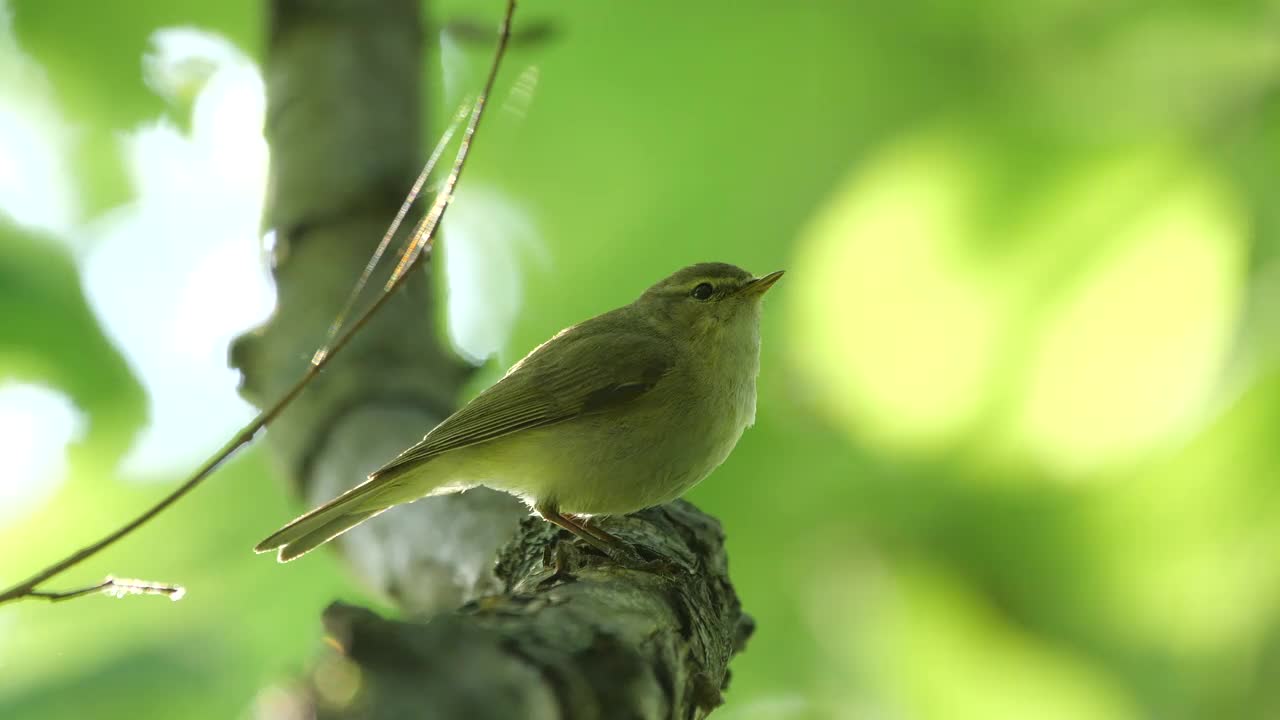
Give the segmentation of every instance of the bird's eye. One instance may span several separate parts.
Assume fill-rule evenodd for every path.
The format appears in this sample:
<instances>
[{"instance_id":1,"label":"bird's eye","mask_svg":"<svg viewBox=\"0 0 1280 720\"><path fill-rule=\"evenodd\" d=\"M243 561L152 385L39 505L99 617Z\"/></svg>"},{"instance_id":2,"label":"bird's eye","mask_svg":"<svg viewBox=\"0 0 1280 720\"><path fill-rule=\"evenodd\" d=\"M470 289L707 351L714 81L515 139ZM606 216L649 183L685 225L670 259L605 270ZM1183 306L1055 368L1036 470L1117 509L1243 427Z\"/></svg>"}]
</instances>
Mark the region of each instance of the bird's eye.
<instances>
[{"instance_id":1,"label":"bird's eye","mask_svg":"<svg viewBox=\"0 0 1280 720\"><path fill-rule=\"evenodd\" d=\"M695 286L691 292L692 297L698 300L704 301L710 298L713 293L713 288L711 284L703 282Z\"/></svg>"}]
</instances>

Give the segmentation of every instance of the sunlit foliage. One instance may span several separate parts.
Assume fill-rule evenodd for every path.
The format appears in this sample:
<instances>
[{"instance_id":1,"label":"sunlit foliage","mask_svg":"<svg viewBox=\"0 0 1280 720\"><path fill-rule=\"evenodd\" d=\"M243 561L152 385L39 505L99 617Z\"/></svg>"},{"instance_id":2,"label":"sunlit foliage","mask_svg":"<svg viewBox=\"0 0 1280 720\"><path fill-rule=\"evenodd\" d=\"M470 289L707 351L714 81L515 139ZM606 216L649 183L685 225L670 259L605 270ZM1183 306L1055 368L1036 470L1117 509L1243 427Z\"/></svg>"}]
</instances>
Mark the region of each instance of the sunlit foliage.
<instances>
[{"instance_id":1,"label":"sunlit foliage","mask_svg":"<svg viewBox=\"0 0 1280 720\"><path fill-rule=\"evenodd\" d=\"M724 466L691 496L725 523L736 585L760 630L739 660L721 717L1108 720L1276 717L1280 703L1280 215L1280 55L1273 3L1035 1L618 3L524 2L523 20L551 23L544 42L516 48L460 195L444 289L452 339L471 355L496 354L479 382L564 325L622 303L675 267L710 259L788 273L766 306L758 422ZM235 418L234 377L208 358L270 306L255 227L265 160L256 70L262 33L257 2L9 2L0 62L0 429L21 419L27 435L5 431L0 496L21 511L0 516L0 579L13 580L101 532L163 491ZM248 548L292 510L261 451L250 452L169 514L71 577L93 583L110 572L182 583L189 593L180 604L139 598L0 607L0 717L123 716L200 718L288 716L287 679L307 667L320 643L319 610L336 596L368 603L325 553L284 567L254 557ZM479 79L488 49L446 36L426 76L436 130ZM452 0L431 5L435 21L497 17L498 7ZM159 318L122 332L112 310L149 304ZM334 665L334 703L359 692L359 675ZM137 465L139 439L159 433L168 454ZM184 193L163 194L180 176L195 199L180 217L165 216ZM101 266L127 213L146 218ZM149 142L164 142L168 164L138 162ZM243 163L218 163L227 142L244 149ZM203 307L184 324L158 311Z\"/></svg>"}]
</instances>

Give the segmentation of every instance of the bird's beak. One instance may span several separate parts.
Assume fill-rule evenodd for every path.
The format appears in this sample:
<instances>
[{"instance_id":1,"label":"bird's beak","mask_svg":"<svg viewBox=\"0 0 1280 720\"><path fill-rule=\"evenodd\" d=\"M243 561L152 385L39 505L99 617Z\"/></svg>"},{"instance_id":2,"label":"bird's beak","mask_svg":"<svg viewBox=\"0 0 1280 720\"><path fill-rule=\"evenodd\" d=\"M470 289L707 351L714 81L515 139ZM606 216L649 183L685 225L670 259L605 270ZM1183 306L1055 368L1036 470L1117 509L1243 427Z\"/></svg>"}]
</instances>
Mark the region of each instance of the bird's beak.
<instances>
[{"instance_id":1,"label":"bird's beak","mask_svg":"<svg viewBox=\"0 0 1280 720\"><path fill-rule=\"evenodd\" d=\"M775 283L782 277L785 271L780 270L768 274L762 277L751 280L744 288L747 293L753 295L762 295Z\"/></svg>"}]
</instances>

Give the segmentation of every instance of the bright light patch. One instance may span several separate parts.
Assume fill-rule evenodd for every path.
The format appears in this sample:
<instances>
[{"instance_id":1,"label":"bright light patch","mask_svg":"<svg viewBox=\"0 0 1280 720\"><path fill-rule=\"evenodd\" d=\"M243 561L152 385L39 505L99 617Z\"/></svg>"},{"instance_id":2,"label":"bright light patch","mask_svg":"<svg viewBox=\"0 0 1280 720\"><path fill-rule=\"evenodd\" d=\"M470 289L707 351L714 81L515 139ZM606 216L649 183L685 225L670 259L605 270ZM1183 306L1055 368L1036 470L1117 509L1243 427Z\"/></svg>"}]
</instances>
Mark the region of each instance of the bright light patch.
<instances>
[{"instance_id":1,"label":"bright light patch","mask_svg":"<svg viewBox=\"0 0 1280 720\"><path fill-rule=\"evenodd\" d=\"M147 59L148 82L168 97L195 92L189 136L164 120L130 133L124 140L125 160L136 186L136 201L117 209L88 229L93 238L82 265L86 292L108 335L117 343L147 389L150 403L149 425L124 462L126 473L156 474L183 469L192 458L216 448L234 428L251 416L252 409L234 394L238 374L227 366L226 349L235 336L265 319L274 305L274 294L262 257L259 228L265 194L268 152L262 129L265 111L264 83L255 65L228 42L215 35L185 28L159 31L153 39L157 49Z\"/></svg>"},{"instance_id":2,"label":"bright light patch","mask_svg":"<svg viewBox=\"0 0 1280 720\"><path fill-rule=\"evenodd\" d=\"M852 428L896 447L923 448L947 441L972 421L984 397L1001 310L997 289L963 256L960 232L970 187L963 160L941 147L922 144L891 153L846 184L808 232L793 271L800 281L790 291L799 294L790 321L797 335L791 344L798 365L809 371L817 388L814 400Z\"/></svg>"},{"instance_id":3,"label":"bright light patch","mask_svg":"<svg viewBox=\"0 0 1280 720\"><path fill-rule=\"evenodd\" d=\"M169 28L156 31L151 38L151 48L143 58L143 71L145 83L157 94L172 102L184 102L193 100L201 94L209 80L227 68L240 65L243 61L241 53L221 36L191 28Z\"/></svg>"},{"instance_id":4,"label":"bright light patch","mask_svg":"<svg viewBox=\"0 0 1280 720\"><path fill-rule=\"evenodd\" d=\"M521 121L527 118L529 110L536 92L541 72L539 66L533 65L525 68L514 82L509 95L503 104L503 110Z\"/></svg>"},{"instance_id":5,"label":"bright light patch","mask_svg":"<svg viewBox=\"0 0 1280 720\"><path fill-rule=\"evenodd\" d=\"M52 495L66 473L66 446L83 435L85 422L83 416L67 397L60 393L41 386L14 383L0 386L0 436L3 440L4 451L0 453L0 526L26 514L35 506Z\"/></svg>"},{"instance_id":6,"label":"bright light patch","mask_svg":"<svg viewBox=\"0 0 1280 720\"><path fill-rule=\"evenodd\" d=\"M462 102L463 94L469 87L473 63L465 45L456 39L452 33L445 32L439 35L442 94L446 107Z\"/></svg>"},{"instance_id":7,"label":"bright light patch","mask_svg":"<svg viewBox=\"0 0 1280 720\"><path fill-rule=\"evenodd\" d=\"M892 571L875 576L845 572L837 582L822 586L822 622L814 612L815 625L830 657L828 664L833 687L845 703L868 703L865 687L877 688L876 705L855 716L910 718L921 720L1081 720L1133 720L1143 716L1134 697L1113 677L1098 670L1088 656L1066 644L1055 644L1027 632L1025 627L1011 621L1007 612L991 605L988 598L954 577L931 567L898 562ZM830 607L846 608L848 612L832 615Z\"/></svg>"},{"instance_id":8,"label":"bright light patch","mask_svg":"<svg viewBox=\"0 0 1280 720\"><path fill-rule=\"evenodd\" d=\"M444 222L446 240L440 244L448 287L448 323L451 339L460 352L477 362L494 355L504 348L518 314L523 295L521 261L527 257L546 262L545 250L531 221L523 211L497 192L473 184L457 195Z\"/></svg>"},{"instance_id":9,"label":"bright light patch","mask_svg":"<svg viewBox=\"0 0 1280 720\"><path fill-rule=\"evenodd\" d=\"M928 133L893 147L867 165L840 191L808 232L797 259L792 322L795 363L809 374L814 404L858 435L892 450L929 451L962 447L975 461L1037 466L1063 478L1102 477L1096 471L1141 458L1195 426L1213 396L1238 314L1246 243L1242 219L1228 188L1176 146L1135 147L1040 167L1033 186L1017 187L1020 159L1007 148L985 143L981 132Z\"/></svg>"},{"instance_id":10,"label":"bright light patch","mask_svg":"<svg viewBox=\"0 0 1280 720\"><path fill-rule=\"evenodd\" d=\"M18 48L12 33L8 7L0 1L0 215L6 215L19 225L61 236L72 227L78 212L73 182L65 158L74 140L72 129L62 118L56 106L52 91L42 70Z\"/></svg>"},{"instance_id":11,"label":"bright light patch","mask_svg":"<svg viewBox=\"0 0 1280 720\"><path fill-rule=\"evenodd\" d=\"M1111 248L1075 292L1048 315L1044 337L1031 364L1030 381L1013 421L1015 431L1034 453L1059 468L1077 471L1135 456L1178 431L1210 397L1227 350L1240 300L1244 246L1242 222L1221 188L1187 166L1172 171L1106 232ZM1124 192L1099 176L1093 184L1100 199ZM1150 157L1139 154L1132 161L1151 166Z\"/></svg>"}]
</instances>

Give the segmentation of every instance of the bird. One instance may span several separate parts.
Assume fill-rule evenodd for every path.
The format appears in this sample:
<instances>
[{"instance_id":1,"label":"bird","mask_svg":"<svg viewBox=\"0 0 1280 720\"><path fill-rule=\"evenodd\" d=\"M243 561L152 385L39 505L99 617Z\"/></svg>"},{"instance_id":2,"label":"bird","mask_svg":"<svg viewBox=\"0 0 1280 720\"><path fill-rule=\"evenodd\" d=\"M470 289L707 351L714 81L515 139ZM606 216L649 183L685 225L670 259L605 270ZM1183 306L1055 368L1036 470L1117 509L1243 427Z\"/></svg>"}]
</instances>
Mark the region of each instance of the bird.
<instances>
[{"instance_id":1,"label":"bird","mask_svg":"<svg viewBox=\"0 0 1280 720\"><path fill-rule=\"evenodd\" d=\"M762 298L783 274L782 270L759 277L729 263L713 262L686 266L648 288L634 301L564 329L528 353L493 384L356 487L290 522L254 547L257 553L276 551L280 562L293 560L392 507L422 498L485 486L514 495L545 520L563 528L612 557L630 557L626 544L599 526L599 518L628 514L673 501L705 478L726 459L756 416Z\"/></svg>"}]
</instances>

